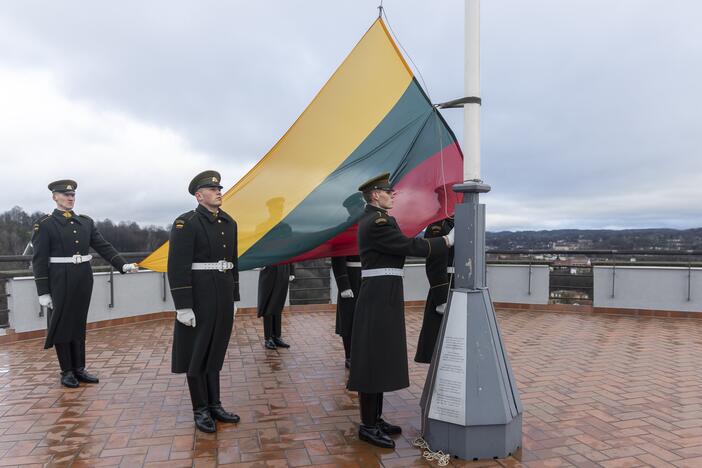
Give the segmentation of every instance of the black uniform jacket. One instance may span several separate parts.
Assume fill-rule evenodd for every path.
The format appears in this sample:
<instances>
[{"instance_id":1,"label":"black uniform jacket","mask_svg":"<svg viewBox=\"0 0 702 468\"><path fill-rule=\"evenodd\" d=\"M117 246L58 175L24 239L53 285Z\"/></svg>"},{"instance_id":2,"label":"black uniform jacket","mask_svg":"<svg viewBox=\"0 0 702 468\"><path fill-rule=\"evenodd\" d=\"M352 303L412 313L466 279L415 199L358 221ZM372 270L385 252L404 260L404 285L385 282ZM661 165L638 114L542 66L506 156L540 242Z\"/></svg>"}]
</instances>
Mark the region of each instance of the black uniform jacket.
<instances>
[{"instance_id":1,"label":"black uniform jacket","mask_svg":"<svg viewBox=\"0 0 702 468\"><path fill-rule=\"evenodd\" d=\"M258 283L258 289L257 316L260 317L274 315L280 316L284 307L288 292L289 282L289 277L295 274L293 264L281 264L279 265L270 265L265 267L260 271Z\"/></svg>"},{"instance_id":2,"label":"black uniform jacket","mask_svg":"<svg viewBox=\"0 0 702 468\"><path fill-rule=\"evenodd\" d=\"M186 373L190 376L202 376L208 372L221 370L232 330L234 301L239 301L239 279L237 263L237 225L232 217L220 210L216 215L200 205L197 209L183 214L176 219L171 229L168 262L168 276L172 295L176 309L192 308L196 317L196 327L186 326L176 320L175 324L172 354L172 373ZM232 262L235 268L223 272L218 270L192 270L192 263L209 263L221 260Z\"/></svg>"},{"instance_id":3,"label":"black uniform jacket","mask_svg":"<svg viewBox=\"0 0 702 468\"><path fill-rule=\"evenodd\" d=\"M348 262L360 263L360 256L332 257L332 269L338 289L336 313L336 322L335 333L347 339L351 338L354 312L360 288L361 278L361 268L348 266ZM345 290L352 290L354 298L344 298L339 294Z\"/></svg>"},{"instance_id":4,"label":"black uniform jacket","mask_svg":"<svg viewBox=\"0 0 702 468\"><path fill-rule=\"evenodd\" d=\"M44 216L34 223L32 240L33 248L32 266L38 295L51 294L54 309L50 313L45 348L50 348L56 343L68 343L72 341L85 339L87 315L90 303L93 283L92 269L89 262L77 264L69 263L50 263L50 257L71 257L75 255L88 255L90 247L110 263L121 273L125 261L109 242L105 240L97 229L93 220L87 216L55 210L52 214Z\"/></svg>"},{"instance_id":5,"label":"black uniform jacket","mask_svg":"<svg viewBox=\"0 0 702 468\"><path fill-rule=\"evenodd\" d=\"M447 268L453 266L454 247L451 247L445 254L432 257L426 260L426 272L430 287L426 301L422 326L419 337L416 354L414 360L421 363L430 363L443 318L443 315L436 312L436 307L447 302L449 290L454 276L447 272ZM425 238L441 237L448 234L454 226L454 219L448 218L429 225L425 232Z\"/></svg>"},{"instance_id":6,"label":"black uniform jacket","mask_svg":"<svg viewBox=\"0 0 702 468\"><path fill-rule=\"evenodd\" d=\"M404 311L403 280L398 276L376 276L362 279L353 322L351 353L351 365L348 389L368 393L386 392L408 387L409 383ZM382 209L367 205L359 223L358 235L359 249L363 270L383 268L403 268L406 256L429 257L446 253L447 247L443 238L426 239L406 237L401 231L395 219Z\"/></svg>"}]
</instances>

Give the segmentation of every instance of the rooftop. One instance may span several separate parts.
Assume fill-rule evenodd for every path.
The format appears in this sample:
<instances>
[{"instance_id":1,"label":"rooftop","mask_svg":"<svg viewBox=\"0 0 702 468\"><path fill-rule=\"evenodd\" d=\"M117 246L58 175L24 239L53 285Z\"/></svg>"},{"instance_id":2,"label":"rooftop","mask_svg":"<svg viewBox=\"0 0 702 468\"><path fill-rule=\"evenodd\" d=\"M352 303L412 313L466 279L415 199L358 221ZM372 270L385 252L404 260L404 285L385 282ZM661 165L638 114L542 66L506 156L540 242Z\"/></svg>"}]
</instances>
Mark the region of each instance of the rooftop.
<instances>
[{"instance_id":1,"label":"rooftop","mask_svg":"<svg viewBox=\"0 0 702 468\"><path fill-rule=\"evenodd\" d=\"M101 379L100 384L71 390L59 387L57 362L53 350L44 350L39 339L0 345L0 465L130 466L308 466L436 466L424 461L411 441L419 434L419 400L428 366L410 362L411 388L385 395L385 419L403 425L404 433L396 439L397 450L378 449L357 440L358 411L356 394L346 391L341 341L334 333L334 311L311 308L284 313L284 337L293 345L289 350L267 351L261 345L261 323L251 312L239 313L222 376L223 404L243 417L239 425L220 425L217 434L195 432L184 376L169 373L173 320L158 320L89 331L88 336L88 365ZM452 459L451 466L602 466L606 467L655 466L702 467L702 321L691 319L498 310L498 317L524 405L523 451L514 458L473 462ZM422 307L407 307L408 352L412 360L421 322Z\"/></svg>"}]
</instances>

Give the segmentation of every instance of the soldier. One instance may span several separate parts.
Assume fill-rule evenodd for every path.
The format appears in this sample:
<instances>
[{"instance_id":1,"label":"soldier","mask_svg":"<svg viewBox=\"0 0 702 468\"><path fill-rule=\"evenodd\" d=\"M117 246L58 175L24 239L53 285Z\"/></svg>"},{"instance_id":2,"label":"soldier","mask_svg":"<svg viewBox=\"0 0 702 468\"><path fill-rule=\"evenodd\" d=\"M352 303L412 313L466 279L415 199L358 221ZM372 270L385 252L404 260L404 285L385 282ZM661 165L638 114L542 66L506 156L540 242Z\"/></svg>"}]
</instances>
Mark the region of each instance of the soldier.
<instances>
[{"instance_id":1,"label":"soldier","mask_svg":"<svg viewBox=\"0 0 702 468\"><path fill-rule=\"evenodd\" d=\"M422 327L418 341L416 353L414 360L419 363L430 363L445 310L449 291L452 283L454 270L453 262L454 248L450 247L445 254L433 256L427 259L425 267L430 287L426 301ZM432 238L447 235L454 227L454 219L450 217L431 224L426 228L424 238Z\"/></svg>"},{"instance_id":2,"label":"soldier","mask_svg":"<svg viewBox=\"0 0 702 468\"><path fill-rule=\"evenodd\" d=\"M233 218L220 209L222 198L219 172L214 171L204 171L193 178L189 185L189 191L196 199L199 205L196 209L180 215L173 224L170 235L168 263L168 277L177 315L175 325L172 352L172 373L186 373L196 427L201 431L211 433L216 431L215 420L227 423L237 423L240 419L238 415L226 411L222 406L220 398L220 375L232 330L236 308L235 301L240 301L239 292L237 258L237 225Z\"/></svg>"},{"instance_id":3,"label":"soldier","mask_svg":"<svg viewBox=\"0 0 702 468\"><path fill-rule=\"evenodd\" d=\"M264 334L264 347L268 349L287 348L291 346L281 338L282 326L282 313L288 293L289 283L293 281L295 277L293 264L282 264L280 265L270 265L265 267L260 271L258 285L258 307L257 316L263 318Z\"/></svg>"},{"instance_id":4,"label":"soldier","mask_svg":"<svg viewBox=\"0 0 702 468\"><path fill-rule=\"evenodd\" d=\"M333 257L331 264L338 290L336 313L336 323L335 330L336 334L342 337L345 355L345 367L350 369L351 345L353 319L356 302L359 292L361 280L361 265L360 256L343 256L341 257Z\"/></svg>"},{"instance_id":5,"label":"soldier","mask_svg":"<svg viewBox=\"0 0 702 468\"><path fill-rule=\"evenodd\" d=\"M404 310L404 303L402 279L405 256L429 257L444 254L453 243L453 231L442 237L425 239L405 237L394 218L386 212L393 207L394 192L389 182L389 174L385 173L362 184L359 189L367 203L364 213L359 221L358 236L359 250L362 266L362 280L354 316L351 350L351 364L348 389L359 392L361 423L359 430L359 438L374 445L393 449L395 445L389 435L401 433L401 428L382 420L383 393L409 387Z\"/></svg>"},{"instance_id":6,"label":"soldier","mask_svg":"<svg viewBox=\"0 0 702 468\"><path fill-rule=\"evenodd\" d=\"M73 180L58 180L47 185L57 206L52 214L41 217L33 226L32 244L34 250L32 264L40 305L47 308L48 328L44 349L55 347L61 371L60 384L70 388L78 388L79 382L98 383L99 379L85 370L85 351L86 325L93 283L89 249L93 249L121 273L137 272L136 264L126 263L112 245L103 238L92 219L85 215L76 215L73 210L77 183Z\"/></svg>"}]
</instances>

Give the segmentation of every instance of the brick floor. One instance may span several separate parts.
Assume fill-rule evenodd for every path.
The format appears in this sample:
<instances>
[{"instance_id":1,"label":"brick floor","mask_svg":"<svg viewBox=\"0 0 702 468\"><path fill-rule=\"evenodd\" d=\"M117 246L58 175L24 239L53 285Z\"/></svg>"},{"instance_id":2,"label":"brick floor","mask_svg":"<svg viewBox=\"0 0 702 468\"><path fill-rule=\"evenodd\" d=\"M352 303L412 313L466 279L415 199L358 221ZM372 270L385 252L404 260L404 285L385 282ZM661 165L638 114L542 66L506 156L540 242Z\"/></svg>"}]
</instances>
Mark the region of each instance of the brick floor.
<instances>
[{"instance_id":1,"label":"brick floor","mask_svg":"<svg viewBox=\"0 0 702 468\"><path fill-rule=\"evenodd\" d=\"M184 377L170 374L171 320L161 320L91 331L88 336L88 369L100 375L100 384L72 390L59 387L57 365L53 350L45 351L38 339L0 346L0 466L197 466L275 467L280 466L425 466L420 451L410 446L419 429L419 400L427 366L410 363L412 387L386 395L385 412L387 419L404 427L395 450L376 449L357 440L357 395L346 392L341 342L333 333L333 312L316 311L286 313L283 332L292 349L268 352L261 347L261 323L252 313L239 313L222 377L222 395L225 406L241 414L240 425L220 425L218 434L195 433ZM497 311L525 408L523 450L514 458L476 462L451 461L451 466L524 466L631 467L635 466L702 467L702 320ZM407 308L409 354L413 356L421 319L421 308Z\"/></svg>"}]
</instances>

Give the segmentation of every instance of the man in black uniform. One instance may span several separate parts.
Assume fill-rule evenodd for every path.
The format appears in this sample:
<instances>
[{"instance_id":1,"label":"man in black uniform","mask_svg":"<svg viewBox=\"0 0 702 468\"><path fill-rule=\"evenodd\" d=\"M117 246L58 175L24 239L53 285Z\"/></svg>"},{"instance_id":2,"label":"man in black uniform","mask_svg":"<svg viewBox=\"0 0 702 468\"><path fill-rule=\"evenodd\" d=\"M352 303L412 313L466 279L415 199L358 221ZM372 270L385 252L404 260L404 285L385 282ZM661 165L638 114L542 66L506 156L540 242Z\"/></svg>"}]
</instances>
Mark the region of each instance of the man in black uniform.
<instances>
[{"instance_id":1,"label":"man in black uniform","mask_svg":"<svg viewBox=\"0 0 702 468\"><path fill-rule=\"evenodd\" d=\"M338 291L336 313L335 333L342 337L345 354L345 367L350 368L350 355L353 318L361 281L361 267L360 256L332 257L331 265ZM365 201L360 193L355 193L345 199L343 205L349 213L348 221L355 222L362 214L365 207Z\"/></svg>"},{"instance_id":2,"label":"man in black uniform","mask_svg":"<svg viewBox=\"0 0 702 468\"><path fill-rule=\"evenodd\" d=\"M338 291L336 313L336 323L335 330L336 334L342 337L345 354L345 367L350 369L351 345L353 319L356 303L359 292L361 280L361 265L360 256L342 256L340 257L333 257L331 263Z\"/></svg>"},{"instance_id":3,"label":"man in black uniform","mask_svg":"<svg viewBox=\"0 0 702 468\"><path fill-rule=\"evenodd\" d=\"M358 236L359 250L362 266L362 280L354 317L351 350L351 365L348 389L359 392L361 420L359 438L379 447L394 448L394 442L388 435L401 433L401 428L382 420L383 393L409 387L402 278L405 256L429 257L444 254L453 243L453 231L446 236L431 239L409 238L403 234L394 218L386 212L393 207L394 192L389 182L389 174L385 173L366 182L359 187L367 203L364 213L359 221Z\"/></svg>"},{"instance_id":4,"label":"man in black uniform","mask_svg":"<svg viewBox=\"0 0 702 468\"><path fill-rule=\"evenodd\" d=\"M85 215L76 215L73 211L77 183L73 180L58 180L47 185L56 204L56 208L51 215L43 216L34 223L32 240L33 250L32 266L39 298L40 305L47 308L48 330L44 348L55 347L61 370L61 384L70 388L79 387L79 382L98 383L98 378L85 371L85 351L86 325L93 283L89 249L93 249L116 269L122 273L137 272L138 266L126 263L112 245L103 238L92 219Z\"/></svg>"},{"instance_id":5,"label":"man in black uniform","mask_svg":"<svg viewBox=\"0 0 702 468\"><path fill-rule=\"evenodd\" d=\"M422 327L418 341L416 354L414 360L419 363L430 363L444 314L449 292L453 278L454 268L453 263L454 249L452 246L444 255L437 255L427 259L425 267L430 287L426 301ZM454 227L454 219L450 217L431 224L426 228L424 238L432 238L447 235Z\"/></svg>"},{"instance_id":6,"label":"man in black uniform","mask_svg":"<svg viewBox=\"0 0 702 468\"><path fill-rule=\"evenodd\" d=\"M196 199L199 205L196 209L180 215L173 224L170 235L168 263L168 278L177 314L174 331L172 354L172 373L186 373L194 415L195 426L201 431L211 433L216 431L215 420L233 424L240 420L239 416L223 409L220 398L220 375L232 330L236 307L234 302L240 300L239 293L237 259L237 225L233 218L219 208L222 203L220 175L217 171L204 171L193 178L189 185L189 191Z\"/></svg>"},{"instance_id":7,"label":"man in black uniform","mask_svg":"<svg viewBox=\"0 0 702 468\"><path fill-rule=\"evenodd\" d=\"M281 338L282 328L282 313L288 293L289 283L293 281L295 277L293 264L268 265L260 271L258 283L258 305L257 316L263 318L264 334L264 345L266 349L288 348L291 346Z\"/></svg>"}]
</instances>

